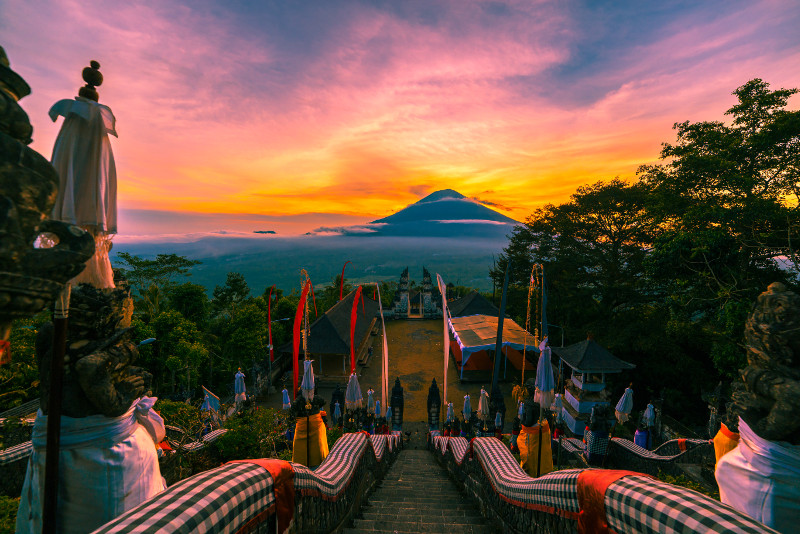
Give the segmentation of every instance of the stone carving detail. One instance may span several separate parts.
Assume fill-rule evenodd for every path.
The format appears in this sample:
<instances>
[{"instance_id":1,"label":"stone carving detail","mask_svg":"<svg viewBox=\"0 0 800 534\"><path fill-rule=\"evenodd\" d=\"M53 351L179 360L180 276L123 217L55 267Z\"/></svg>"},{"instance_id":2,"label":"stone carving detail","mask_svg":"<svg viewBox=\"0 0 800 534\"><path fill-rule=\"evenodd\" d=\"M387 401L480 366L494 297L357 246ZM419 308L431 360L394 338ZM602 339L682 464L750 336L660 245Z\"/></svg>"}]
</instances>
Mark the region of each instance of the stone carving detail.
<instances>
[{"instance_id":1,"label":"stone carving detail","mask_svg":"<svg viewBox=\"0 0 800 534\"><path fill-rule=\"evenodd\" d=\"M775 441L786 441L795 445L800 444L800 419L796 416L800 406L800 296L790 291L782 283L772 283L758 298L753 312L746 323L745 332L748 365L740 371L744 383L734 384L734 403L732 407L753 430L764 439Z\"/></svg>"},{"instance_id":2,"label":"stone carving detail","mask_svg":"<svg viewBox=\"0 0 800 534\"><path fill-rule=\"evenodd\" d=\"M123 286L113 290L101 290L85 284L81 284L72 290L65 359L65 371L63 381L63 415L75 418L99 414L109 417L116 417L125 413L136 399L147 393L150 388L152 377L146 370L133 366L139 351L132 339L130 326L133 310L133 305L129 288ZM52 354L53 324L49 322L38 331L36 349L40 372L40 391L43 411L47 413L49 405L49 362Z\"/></svg>"},{"instance_id":3,"label":"stone carving detail","mask_svg":"<svg viewBox=\"0 0 800 534\"><path fill-rule=\"evenodd\" d=\"M16 318L28 316L39 311L53 302L65 283L84 269L84 264L94 253L94 241L87 233L75 226L46 219L53 207L59 182L56 171L45 158L27 146L31 141L32 128L26 114L17 101L30 93L30 87L10 67L4 51L0 46L0 362L6 357L5 342L8 338L12 322ZM34 248L34 244L41 234L47 234L57 244L51 248Z\"/></svg>"}]
</instances>

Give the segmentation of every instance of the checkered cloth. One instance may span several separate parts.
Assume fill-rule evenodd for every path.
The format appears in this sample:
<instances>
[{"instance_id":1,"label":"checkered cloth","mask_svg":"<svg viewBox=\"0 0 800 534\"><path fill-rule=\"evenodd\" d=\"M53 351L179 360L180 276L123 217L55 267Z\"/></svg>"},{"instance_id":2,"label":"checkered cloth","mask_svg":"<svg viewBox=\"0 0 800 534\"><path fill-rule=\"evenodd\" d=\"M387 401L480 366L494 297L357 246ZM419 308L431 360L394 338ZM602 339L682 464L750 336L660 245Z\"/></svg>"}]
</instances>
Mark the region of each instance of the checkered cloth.
<instances>
[{"instance_id":1,"label":"checkered cloth","mask_svg":"<svg viewBox=\"0 0 800 534\"><path fill-rule=\"evenodd\" d=\"M465 438L457 437L452 437L434 436L434 442L435 448L440 451L442 455L445 455L448 449L452 450L456 464L461 465L468 456L469 447L469 443Z\"/></svg>"},{"instance_id":2,"label":"checkered cloth","mask_svg":"<svg viewBox=\"0 0 800 534\"><path fill-rule=\"evenodd\" d=\"M314 472L301 464L292 464L295 471L295 489L305 495L319 496L327 500L336 500L341 493L347 488L354 474L354 469L367 449L371 441L364 432L345 434L337 440L333 448L320 466Z\"/></svg>"},{"instance_id":3,"label":"checkered cloth","mask_svg":"<svg viewBox=\"0 0 800 534\"><path fill-rule=\"evenodd\" d=\"M210 532L226 534L236 532L249 521L275 505L275 498L272 477L267 470L255 464L236 463L227 465L195 475L176 484L155 497L94 531L94 534L123 533L185 533Z\"/></svg>"},{"instance_id":4,"label":"checkered cloth","mask_svg":"<svg viewBox=\"0 0 800 534\"><path fill-rule=\"evenodd\" d=\"M371 435L370 439L376 458L379 462L382 460L385 449L387 445L387 437L382 435Z\"/></svg>"},{"instance_id":5,"label":"checkered cloth","mask_svg":"<svg viewBox=\"0 0 800 534\"><path fill-rule=\"evenodd\" d=\"M590 457L594 457L596 455L601 457L606 455L608 450L609 438L608 434L603 434L593 433L587 428L584 435L585 441L585 452L587 452Z\"/></svg>"},{"instance_id":6,"label":"checkered cloth","mask_svg":"<svg viewBox=\"0 0 800 534\"><path fill-rule=\"evenodd\" d=\"M28 441L0 451L0 465L6 465L29 457L33 449L32 442Z\"/></svg>"},{"instance_id":7,"label":"checkered cloth","mask_svg":"<svg viewBox=\"0 0 800 534\"><path fill-rule=\"evenodd\" d=\"M582 454L585 448L585 444L580 440L576 438L562 438L561 440L557 439L552 439L552 447L556 448L560 445L563 449L569 453L575 453Z\"/></svg>"},{"instance_id":8,"label":"checkered cloth","mask_svg":"<svg viewBox=\"0 0 800 534\"><path fill-rule=\"evenodd\" d=\"M228 432L228 429L220 428L221 429L214 430L206 434L202 438L203 442L207 443L211 443L217 439L221 436Z\"/></svg>"},{"instance_id":9,"label":"checkered cloth","mask_svg":"<svg viewBox=\"0 0 800 534\"><path fill-rule=\"evenodd\" d=\"M693 491L657 481L648 477L631 476L620 479L609 486L604 501L608 525L615 532L633 532L647 534L686 534L700 532L739 533L774 533L775 531L720 502Z\"/></svg>"},{"instance_id":10,"label":"checkered cloth","mask_svg":"<svg viewBox=\"0 0 800 534\"><path fill-rule=\"evenodd\" d=\"M655 450L651 451L637 445L629 440L620 438L613 438L612 442L614 446L619 446L640 457L655 461L664 462L672 461L700 445L709 445L709 440L686 440L686 449L683 451L680 450L676 440L672 440L663 444ZM668 452L672 454L664 454Z\"/></svg>"},{"instance_id":11,"label":"checkered cloth","mask_svg":"<svg viewBox=\"0 0 800 534\"><path fill-rule=\"evenodd\" d=\"M16 407L0 413L0 420L4 420L10 418L36 419L34 418L40 407L40 399L37 398L33 400Z\"/></svg>"},{"instance_id":12,"label":"checkered cloth","mask_svg":"<svg viewBox=\"0 0 800 534\"><path fill-rule=\"evenodd\" d=\"M577 480L581 469L559 471L537 478L531 478L520 466L505 446L495 438L474 438L471 446L494 490L501 498L520 507L552 513L575 519L580 511L577 494Z\"/></svg>"}]
</instances>

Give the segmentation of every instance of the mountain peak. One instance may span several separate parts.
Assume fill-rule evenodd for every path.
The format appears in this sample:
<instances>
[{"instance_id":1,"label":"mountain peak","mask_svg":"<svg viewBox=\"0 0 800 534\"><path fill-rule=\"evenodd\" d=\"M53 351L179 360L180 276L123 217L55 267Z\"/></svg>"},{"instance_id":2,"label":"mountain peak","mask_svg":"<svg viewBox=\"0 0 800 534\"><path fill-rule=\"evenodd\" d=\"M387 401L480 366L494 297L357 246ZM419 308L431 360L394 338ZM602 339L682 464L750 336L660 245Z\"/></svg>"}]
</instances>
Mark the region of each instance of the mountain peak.
<instances>
[{"instance_id":1,"label":"mountain peak","mask_svg":"<svg viewBox=\"0 0 800 534\"><path fill-rule=\"evenodd\" d=\"M456 191L452 189L444 189L432 193L416 202L416 204L420 204L429 202L433 202L445 199L462 199L466 198L465 196Z\"/></svg>"}]
</instances>

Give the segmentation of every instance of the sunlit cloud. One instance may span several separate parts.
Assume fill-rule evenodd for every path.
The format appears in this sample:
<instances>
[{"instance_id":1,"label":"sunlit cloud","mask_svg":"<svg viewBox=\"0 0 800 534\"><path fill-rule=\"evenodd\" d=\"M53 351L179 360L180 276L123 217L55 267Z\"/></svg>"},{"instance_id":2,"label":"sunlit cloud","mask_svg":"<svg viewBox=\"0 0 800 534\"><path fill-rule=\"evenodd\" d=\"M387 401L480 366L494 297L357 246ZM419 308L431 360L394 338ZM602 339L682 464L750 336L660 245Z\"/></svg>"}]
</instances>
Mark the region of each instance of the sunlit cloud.
<instances>
[{"instance_id":1,"label":"sunlit cloud","mask_svg":"<svg viewBox=\"0 0 800 534\"><path fill-rule=\"evenodd\" d=\"M0 33L13 68L29 82L35 92L21 102L34 123L34 148L49 157L60 123L51 123L45 114L54 101L76 95L81 70L92 59L98 59L107 82L99 88L101 101L115 110L120 138L112 140L118 170L120 209L132 215L120 221L121 235L273 230L280 234L359 225L385 216L436 190L448 187L521 221L544 203L565 201L580 185L618 176L633 180L637 166L658 160L662 142L674 140L673 122L722 119L733 102L731 91L751 78L761 77L776 87L800 87L800 12L791 0L720 1L685 4L509 2L315 2L237 6L227 2L166 0L104 4L100 10L72 0L5 2L0 9Z\"/></svg>"}]
</instances>

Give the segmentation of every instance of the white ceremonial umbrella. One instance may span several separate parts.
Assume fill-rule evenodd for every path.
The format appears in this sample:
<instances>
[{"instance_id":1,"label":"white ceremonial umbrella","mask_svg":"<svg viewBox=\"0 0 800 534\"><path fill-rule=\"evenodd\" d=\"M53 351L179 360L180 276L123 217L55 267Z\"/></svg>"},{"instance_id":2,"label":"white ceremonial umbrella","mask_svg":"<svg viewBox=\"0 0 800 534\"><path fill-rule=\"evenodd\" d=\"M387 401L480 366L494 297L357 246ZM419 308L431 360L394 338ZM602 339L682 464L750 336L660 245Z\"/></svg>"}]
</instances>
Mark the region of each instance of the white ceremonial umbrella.
<instances>
[{"instance_id":1,"label":"white ceremonial umbrella","mask_svg":"<svg viewBox=\"0 0 800 534\"><path fill-rule=\"evenodd\" d=\"M546 338L540 345L540 356L537 366L535 386L534 401L538 403L542 409L550 409L554 399L555 382L551 362L551 349L545 346Z\"/></svg>"},{"instance_id":2,"label":"white ceremonial umbrella","mask_svg":"<svg viewBox=\"0 0 800 534\"><path fill-rule=\"evenodd\" d=\"M304 360L304 371L301 386L301 391L304 398L306 399L307 403L311 403L314 397L315 381L312 360Z\"/></svg>"},{"instance_id":3,"label":"white ceremonial umbrella","mask_svg":"<svg viewBox=\"0 0 800 534\"><path fill-rule=\"evenodd\" d=\"M483 421L489 420L490 415L489 396L485 389L481 388L479 403L477 414L479 418Z\"/></svg>"},{"instance_id":4,"label":"white ceremonial umbrella","mask_svg":"<svg viewBox=\"0 0 800 534\"><path fill-rule=\"evenodd\" d=\"M367 392L368 397L367 398L367 412L371 414L375 413L375 409L374 390L370 387Z\"/></svg>"},{"instance_id":5,"label":"white ceremonial umbrella","mask_svg":"<svg viewBox=\"0 0 800 534\"><path fill-rule=\"evenodd\" d=\"M470 397L468 393L464 397L464 404L463 408L462 413L464 417L465 421L469 421L471 417L472 410L471 409Z\"/></svg>"},{"instance_id":6,"label":"white ceremonial umbrella","mask_svg":"<svg viewBox=\"0 0 800 534\"><path fill-rule=\"evenodd\" d=\"M235 375L235 382L234 386L235 392L235 402L241 402L246 400L245 376L242 372L240 367Z\"/></svg>"},{"instance_id":7,"label":"white ceremonial umbrella","mask_svg":"<svg viewBox=\"0 0 800 534\"><path fill-rule=\"evenodd\" d=\"M627 421L632 410L633 404L633 390L629 386L620 399L615 408L615 413L616 417L621 424Z\"/></svg>"},{"instance_id":8,"label":"white ceremonial umbrella","mask_svg":"<svg viewBox=\"0 0 800 534\"><path fill-rule=\"evenodd\" d=\"M354 371L350 376L346 390L345 397L345 406L347 410L354 410L362 408L363 404L363 397L356 373Z\"/></svg>"},{"instance_id":9,"label":"white ceremonial umbrella","mask_svg":"<svg viewBox=\"0 0 800 534\"><path fill-rule=\"evenodd\" d=\"M282 391L282 408L283 410L287 410L291 408L291 403L288 390L285 387Z\"/></svg>"}]
</instances>

